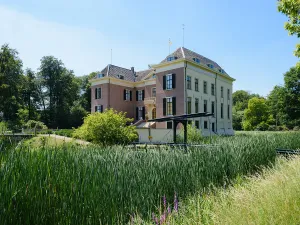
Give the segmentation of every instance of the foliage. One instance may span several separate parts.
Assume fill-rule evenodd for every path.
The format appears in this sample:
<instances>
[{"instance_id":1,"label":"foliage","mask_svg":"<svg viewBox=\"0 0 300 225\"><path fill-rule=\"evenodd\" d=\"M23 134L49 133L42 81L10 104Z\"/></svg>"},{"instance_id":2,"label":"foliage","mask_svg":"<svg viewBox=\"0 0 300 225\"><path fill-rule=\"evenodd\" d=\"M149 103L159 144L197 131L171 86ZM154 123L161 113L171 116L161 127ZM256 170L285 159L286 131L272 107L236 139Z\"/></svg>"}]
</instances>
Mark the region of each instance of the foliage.
<instances>
[{"instance_id":1,"label":"foliage","mask_svg":"<svg viewBox=\"0 0 300 225\"><path fill-rule=\"evenodd\" d=\"M84 124L80 127L74 132L74 137L82 138L82 139L96 143L104 145L125 144L132 142L138 138L137 133L134 126L128 124L133 120L126 117L126 113L122 112L118 112L112 109L108 109L103 113L94 113L87 116L84 120Z\"/></svg>"},{"instance_id":2,"label":"foliage","mask_svg":"<svg viewBox=\"0 0 300 225\"><path fill-rule=\"evenodd\" d=\"M273 121L273 117L269 115L268 107L265 99L255 97L251 99L250 99L248 103L248 108L245 110L244 119L242 123L244 131L245 130L253 130L257 128L264 130L267 130L267 125L272 123Z\"/></svg>"},{"instance_id":3,"label":"foliage","mask_svg":"<svg viewBox=\"0 0 300 225\"><path fill-rule=\"evenodd\" d=\"M181 212L181 204L185 198L199 191L209 190L212 185L223 187L238 176L258 172L259 168L273 164L276 156L275 149L279 147L293 149L300 145L300 132L277 133L267 132L248 133L244 136L228 137L220 137L215 140L216 147L191 147L187 153L179 149L168 150L168 149L140 151L133 149L127 149L117 146L104 148L104 147L89 146L85 148L73 146L48 147L46 143L44 148L21 147L3 148L0 155L0 200L0 224L125 224L133 213L138 213L142 218L151 220L152 212L156 212L163 196L172 203L176 191L179 202L179 212Z\"/></svg>"},{"instance_id":4,"label":"foliage","mask_svg":"<svg viewBox=\"0 0 300 225\"><path fill-rule=\"evenodd\" d=\"M1 101L0 108L0 112L3 112L3 116L5 120L17 121L17 113L19 106L21 103L21 93L20 95L22 80L22 61L18 57L18 52L14 49L10 48L6 43L0 48L0 103Z\"/></svg>"},{"instance_id":5,"label":"foliage","mask_svg":"<svg viewBox=\"0 0 300 225\"><path fill-rule=\"evenodd\" d=\"M197 144L202 143L205 139L205 137L204 139L201 133L201 130L196 128L195 126L188 124L187 127L187 142L190 144ZM182 126L180 133L177 138L179 143L183 143L184 141L184 129Z\"/></svg>"},{"instance_id":6,"label":"foliage","mask_svg":"<svg viewBox=\"0 0 300 225\"><path fill-rule=\"evenodd\" d=\"M0 123L0 133L4 133L3 132L7 131L8 127L7 123L3 121L1 122Z\"/></svg>"},{"instance_id":7,"label":"foliage","mask_svg":"<svg viewBox=\"0 0 300 225\"><path fill-rule=\"evenodd\" d=\"M47 129L47 126L42 122L41 121L29 120L24 126L25 128L30 129Z\"/></svg>"},{"instance_id":8,"label":"foliage","mask_svg":"<svg viewBox=\"0 0 300 225\"><path fill-rule=\"evenodd\" d=\"M72 106L70 110L69 123L73 125L73 127L77 127L76 128L83 124L84 117L86 117L88 113L83 107L80 103L79 101L75 101L73 106Z\"/></svg>"},{"instance_id":9,"label":"foliage","mask_svg":"<svg viewBox=\"0 0 300 225\"><path fill-rule=\"evenodd\" d=\"M74 130L72 129L59 129L61 130L54 131L54 134L67 137L72 137L74 133Z\"/></svg>"},{"instance_id":10,"label":"foliage","mask_svg":"<svg viewBox=\"0 0 300 225\"><path fill-rule=\"evenodd\" d=\"M279 0L278 3L278 9L281 13L285 14L288 18L288 22L285 23L285 29L288 30L289 34L292 35L296 35L299 39L300 35L300 1L298 0ZM300 44L297 44L295 54L298 57L300 57Z\"/></svg>"},{"instance_id":11,"label":"foliage","mask_svg":"<svg viewBox=\"0 0 300 225\"><path fill-rule=\"evenodd\" d=\"M232 113L232 121L233 129L236 130L242 130L242 122L244 115L244 111L236 111L234 107Z\"/></svg>"}]
</instances>

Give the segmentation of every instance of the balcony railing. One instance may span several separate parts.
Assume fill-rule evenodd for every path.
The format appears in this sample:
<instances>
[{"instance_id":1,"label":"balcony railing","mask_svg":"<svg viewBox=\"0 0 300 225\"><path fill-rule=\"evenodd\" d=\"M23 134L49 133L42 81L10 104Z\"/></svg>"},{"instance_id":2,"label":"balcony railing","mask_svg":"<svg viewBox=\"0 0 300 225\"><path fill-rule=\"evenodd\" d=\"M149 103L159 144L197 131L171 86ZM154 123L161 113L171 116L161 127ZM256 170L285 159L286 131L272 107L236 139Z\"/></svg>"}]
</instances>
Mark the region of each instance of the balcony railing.
<instances>
[{"instance_id":1,"label":"balcony railing","mask_svg":"<svg viewBox=\"0 0 300 225\"><path fill-rule=\"evenodd\" d=\"M155 105L156 103L156 97L147 97L149 98L144 98L144 104L147 105Z\"/></svg>"}]
</instances>

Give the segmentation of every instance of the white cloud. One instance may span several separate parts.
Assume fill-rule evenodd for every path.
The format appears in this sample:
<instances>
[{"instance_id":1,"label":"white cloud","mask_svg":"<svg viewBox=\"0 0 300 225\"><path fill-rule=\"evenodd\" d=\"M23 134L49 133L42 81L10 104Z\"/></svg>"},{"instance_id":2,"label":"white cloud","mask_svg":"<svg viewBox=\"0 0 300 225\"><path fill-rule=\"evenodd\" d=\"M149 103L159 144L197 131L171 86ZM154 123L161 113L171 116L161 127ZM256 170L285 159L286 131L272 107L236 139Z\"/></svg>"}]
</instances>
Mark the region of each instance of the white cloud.
<instances>
[{"instance_id":1,"label":"white cloud","mask_svg":"<svg viewBox=\"0 0 300 225\"><path fill-rule=\"evenodd\" d=\"M82 75L96 70L100 70L110 62L110 47L112 43L104 37L101 33L96 30L78 27L67 26L62 24L38 20L38 19L28 14L10 9L0 5L0 45L7 43L13 48L17 49L19 55L23 62L24 68L28 67L37 70L40 64L40 60L43 56L52 55L60 59L65 63L66 67L75 71L76 75Z\"/></svg>"}]
</instances>

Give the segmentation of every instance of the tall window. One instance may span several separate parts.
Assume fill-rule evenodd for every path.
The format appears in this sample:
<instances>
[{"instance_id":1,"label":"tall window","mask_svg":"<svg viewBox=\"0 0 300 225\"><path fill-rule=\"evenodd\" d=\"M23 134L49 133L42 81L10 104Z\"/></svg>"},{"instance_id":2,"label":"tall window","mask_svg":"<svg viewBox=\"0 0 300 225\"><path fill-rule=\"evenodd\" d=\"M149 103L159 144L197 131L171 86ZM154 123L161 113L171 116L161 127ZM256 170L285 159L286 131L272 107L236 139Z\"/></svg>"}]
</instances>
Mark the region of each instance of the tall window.
<instances>
[{"instance_id":1,"label":"tall window","mask_svg":"<svg viewBox=\"0 0 300 225\"><path fill-rule=\"evenodd\" d=\"M197 78L195 78L195 91L199 91L199 82Z\"/></svg>"},{"instance_id":2,"label":"tall window","mask_svg":"<svg viewBox=\"0 0 300 225\"><path fill-rule=\"evenodd\" d=\"M101 88L95 88L95 99L101 99Z\"/></svg>"},{"instance_id":3,"label":"tall window","mask_svg":"<svg viewBox=\"0 0 300 225\"><path fill-rule=\"evenodd\" d=\"M204 100L204 112L207 112L207 100Z\"/></svg>"},{"instance_id":4,"label":"tall window","mask_svg":"<svg viewBox=\"0 0 300 225\"><path fill-rule=\"evenodd\" d=\"M166 111L167 115L173 115L173 109L172 98L166 98Z\"/></svg>"},{"instance_id":5,"label":"tall window","mask_svg":"<svg viewBox=\"0 0 300 225\"><path fill-rule=\"evenodd\" d=\"M156 87L155 87L153 88L152 89L152 97L156 97Z\"/></svg>"},{"instance_id":6,"label":"tall window","mask_svg":"<svg viewBox=\"0 0 300 225\"><path fill-rule=\"evenodd\" d=\"M195 126L198 130L199 128L199 121L197 119L195 122Z\"/></svg>"},{"instance_id":7,"label":"tall window","mask_svg":"<svg viewBox=\"0 0 300 225\"><path fill-rule=\"evenodd\" d=\"M142 101L143 99L143 91L142 90L138 90L138 101Z\"/></svg>"},{"instance_id":8,"label":"tall window","mask_svg":"<svg viewBox=\"0 0 300 225\"><path fill-rule=\"evenodd\" d=\"M195 100L195 113L198 113L199 111L199 100L197 97Z\"/></svg>"},{"instance_id":9,"label":"tall window","mask_svg":"<svg viewBox=\"0 0 300 225\"><path fill-rule=\"evenodd\" d=\"M227 110L227 116L229 120L230 118L230 105L228 105Z\"/></svg>"},{"instance_id":10,"label":"tall window","mask_svg":"<svg viewBox=\"0 0 300 225\"><path fill-rule=\"evenodd\" d=\"M208 122L206 121L204 121L204 129L208 129Z\"/></svg>"},{"instance_id":11,"label":"tall window","mask_svg":"<svg viewBox=\"0 0 300 225\"><path fill-rule=\"evenodd\" d=\"M221 103L221 118L223 118L223 103Z\"/></svg>"},{"instance_id":12,"label":"tall window","mask_svg":"<svg viewBox=\"0 0 300 225\"><path fill-rule=\"evenodd\" d=\"M223 86L221 86L221 98L223 98Z\"/></svg>"},{"instance_id":13,"label":"tall window","mask_svg":"<svg viewBox=\"0 0 300 225\"><path fill-rule=\"evenodd\" d=\"M172 74L168 74L170 75L166 75L166 89L168 90L172 89Z\"/></svg>"},{"instance_id":14,"label":"tall window","mask_svg":"<svg viewBox=\"0 0 300 225\"><path fill-rule=\"evenodd\" d=\"M173 122L172 121L168 121L167 124L167 129L172 129L173 126Z\"/></svg>"},{"instance_id":15,"label":"tall window","mask_svg":"<svg viewBox=\"0 0 300 225\"><path fill-rule=\"evenodd\" d=\"M213 95L214 97L215 93L215 85L213 84L211 84L211 95Z\"/></svg>"},{"instance_id":16,"label":"tall window","mask_svg":"<svg viewBox=\"0 0 300 225\"><path fill-rule=\"evenodd\" d=\"M143 107L138 107L138 119L143 119Z\"/></svg>"},{"instance_id":17,"label":"tall window","mask_svg":"<svg viewBox=\"0 0 300 225\"><path fill-rule=\"evenodd\" d=\"M130 101L130 90L126 89L125 92L125 99L126 101Z\"/></svg>"},{"instance_id":18,"label":"tall window","mask_svg":"<svg viewBox=\"0 0 300 225\"><path fill-rule=\"evenodd\" d=\"M207 82L205 80L203 83L203 90L206 95L207 93Z\"/></svg>"},{"instance_id":19,"label":"tall window","mask_svg":"<svg viewBox=\"0 0 300 225\"><path fill-rule=\"evenodd\" d=\"M187 81L187 89L190 89L191 91L191 77L189 76L188 75L186 79Z\"/></svg>"},{"instance_id":20,"label":"tall window","mask_svg":"<svg viewBox=\"0 0 300 225\"><path fill-rule=\"evenodd\" d=\"M227 99L230 100L230 89L227 89Z\"/></svg>"},{"instance_id":21,"label":"tall window","mask_svg":"<svg viewBox=\"0 0 300 225\"><path fill-rule=\"evenodd\" d=\"M191 114L191 97L187 97L187 114Z\"/></svg>"},{"instance_id":22,"label":"tall window","mask_svg":"<svg viewBox=\"0 0 300 225\"><path fill-rule=\"evenodd\" d=\"M212 101L211 106L211 113L214 114L215 112L215 105L214 101ZM215 117L215 115L212 116Z\"/></svg>"}]
</instances>

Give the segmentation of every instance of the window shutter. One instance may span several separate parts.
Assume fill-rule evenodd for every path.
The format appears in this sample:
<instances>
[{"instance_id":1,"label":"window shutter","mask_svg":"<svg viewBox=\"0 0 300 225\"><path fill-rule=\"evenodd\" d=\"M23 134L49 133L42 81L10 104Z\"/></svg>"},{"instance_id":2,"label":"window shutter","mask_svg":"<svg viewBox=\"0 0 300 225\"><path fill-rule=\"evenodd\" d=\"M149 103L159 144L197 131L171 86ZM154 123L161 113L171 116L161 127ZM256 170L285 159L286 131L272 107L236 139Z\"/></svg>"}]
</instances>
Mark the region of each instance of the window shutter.
<instances>
[{"instance_id":1,"label":"window shutter","mask_svg":"<svg viewBox=\"0 0 300 225\"><path fill-rule=\"evenodd\" d=\"M132 91L130 89L130 101L132 101Z\"/></svg>"},{"instance_id":2,"label":"window shutter","mask_svg":"<svg viewBox=\"0 0 300 225\"><path fill-rule=\"evenodd\" d=\"M143 89L142 91L142 100L144 100L145 95L145 91Z\"/></svg>"},{"instance_id":3,"label":"window shutter","mask_svg":"<svg viewBox=\"0 0 300 225\"><path fill-rule=\"evenodd\" d=\"M126 100L126 89L124 89L123 95L123 99Z\"/></svg>"},{"instance_id":4,"label":"window shutter","mask_svg":"<svg viewBox=\"0 0 300 225\"><path fill-rule=\"evenodd\" d=\"M97 89L99 88L95 88L95 99L97 99Z\"/></svg>"},{"instance_id":5,"label":"window shutter","mask_svg":"<svg viewBox=\"0 0 300 225\"><path fill-rule=\"evenodd\" d=\"M172 100L172 107L173 115L176 115L176 97L173 97Z\"/></svg>"},{"instance_id":6,"label":"window shutter","mask_svg":"<svg viewBox=\"0 0 300 225\"><path fill-rule=\"evenodd\" d=\"M164 74L163 79L163 90L166 90L166 76Z\"/></svg>"},{"instance_id":7,"label":"window shutter","mask_svg":"<svg viewBox=\"0 0 300 225\"><path fill-rule=\"evenodd\" d=\"M176 74L172 74L172 88L175 89L176 87Z\"/></svg>"},{"instance_id":8,"label":"window shutter","mask_svg":"<svg viewBox=\"0 0 300 225\"><path fill-rule=\"evenodd\" d=\"M98 93L99 91L98 96L101 100L102 95L101 97L101 88L98 88Z\"/></svg>"},{"instance_id":9,"label":"window shutter","mask_svg":"<svg viewBox=\"0 0 300 225\"><path fill-rule=\"evenodd\" d=\"M138 90L136 90L136 101L138 101Z\"/></svg>"},{"instance_id":10,"label":"window shutter","mask_svg":"<svg viewBox=\"0 0 300 225\"><path fill-rule=\"evenodd\" d=\"M136 120L139 120L138 113L139 115L139 109L140 108L136 107Z\"/></svg>"},{"instance_id":11,"label":"window shutter","mask_svg":"<svg viewBox=\"0 0 300 225\"><path fill-rule=\"evenodd\" d=\"M142 115L144 121L145 119L145 107L143 107L142 110Z\"/></svg>"},{"instance_id":12,"label":"window shutter","mask_svg":"<svg viewBox=\"0 0 300 225\"><path fill-rule=\"evenodd\" d=\"M166 98L163 98L163 115L166 116Z\"/></svg>"},{"instance_id":13,"label":"window shutter","mask_svg":"<svg viewBox=\"0 0 300 225\"><path fill-rule=\"evenodd\" d=\"M101 105L101 114L103 111L103 105Z\"/></svg>"}]
</instances>

